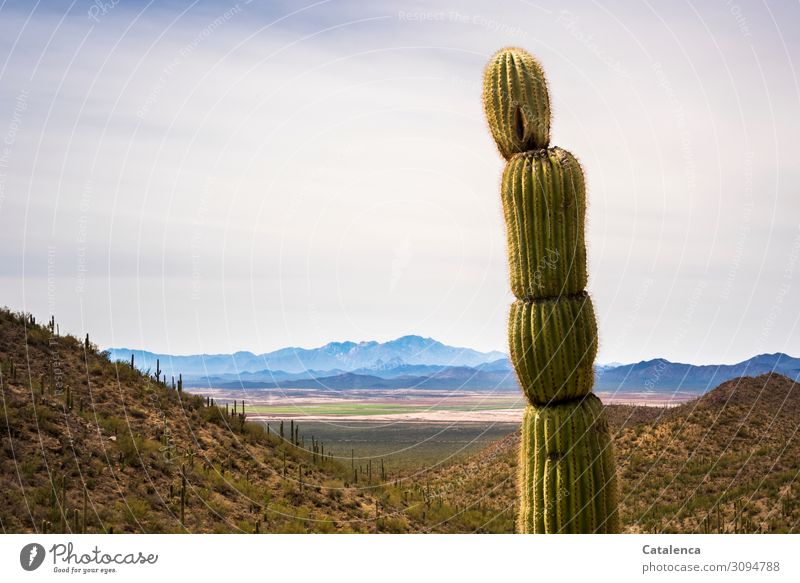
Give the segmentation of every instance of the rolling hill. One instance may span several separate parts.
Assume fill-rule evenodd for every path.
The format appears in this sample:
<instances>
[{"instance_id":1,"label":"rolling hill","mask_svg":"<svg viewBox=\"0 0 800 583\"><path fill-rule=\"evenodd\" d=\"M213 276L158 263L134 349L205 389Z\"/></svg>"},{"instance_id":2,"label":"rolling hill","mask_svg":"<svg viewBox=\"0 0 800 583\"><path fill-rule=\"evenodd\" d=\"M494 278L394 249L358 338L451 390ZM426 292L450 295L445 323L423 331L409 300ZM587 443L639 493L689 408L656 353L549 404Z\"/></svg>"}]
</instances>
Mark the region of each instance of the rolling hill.
<instances>
[{"instance_id":1,"label":"rolling hill","mask_svg":"<svg viewBox=\"0 0 800 583\"><path fill-rule=\"evenodd\" d=\"M113 362L86 340L56 335L51 327L36 324L31 316L0 310L0 390L0 531L7 532L366 532L373 529L376 499L367 488L348 488L350 470L320 454L298 430L298 446L288 437L266 432L263 425L247 422L241 414L165 385L126 365Z\"/></svg>"},{"instance_id":2,"label":"rolling hill","mask_svg":"<svg viewBox=\"0 0 800 583\"><path fill-rule=\"evenodd\" d=\"M727 533L796 532L800 526L800 385L781 375L769 374L730 380L699 398L672 409L612 405L607 407L617 460L620 489L621 519L625 532L676 533L723 532ZM516 432L467 460L430 473L427 478L432 491L441 492L444 505L465 509L490 506L498 517L512 515L515 502L516 457L520 437ZM448 531L446 520L434 530Z\"/></svg>"},{"instance_id":3,"label":"rolling hill","mask_svg":"<svg viewBox=\"0 0 800 583\"><path fill-rule=\"evenodd\" d=\"M781 353L774 354L762 354L732 365L695 365L671 362L664 359L655 359L632 364L604 367L596 372L596 390L606 391L625 390L643 390L660 393L678 391L703 393L730 379L747 376L756 376L774 372L781 374L795 380L800 380L800 360Z\"/></svg>"}]
</instances>

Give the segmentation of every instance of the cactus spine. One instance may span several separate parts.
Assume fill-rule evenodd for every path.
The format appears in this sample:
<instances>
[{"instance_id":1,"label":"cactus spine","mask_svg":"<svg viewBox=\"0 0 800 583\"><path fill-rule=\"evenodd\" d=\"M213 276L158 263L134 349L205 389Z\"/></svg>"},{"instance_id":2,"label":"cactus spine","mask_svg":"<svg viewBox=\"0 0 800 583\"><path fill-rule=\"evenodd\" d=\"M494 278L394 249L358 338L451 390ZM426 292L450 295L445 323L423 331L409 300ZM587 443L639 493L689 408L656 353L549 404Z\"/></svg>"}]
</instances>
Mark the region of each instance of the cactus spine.
<instances>
[{"instance_id":1,"label":"cactus spine","mask_svg":"<svg viewBox=\"0 0 800 583\"><path fill-rule=\"evenodd\" d=\"M616 479L608 427L600 400L592 394L593 364L597 349L596 321L591 300L586 292L587 268L584 229L586 202L584 177L580 164L569 152L557 147L549 147L550 105L543 69L536 60L521 48L503 49L493 56L484 73L483 103L490 130L500 153L508 161L502 177L501 194L506 225L511 290L517 299L511 306L508 327L511 360L528 401L523 420L518 483L520 504L517 520L519 533L611 533L619 530L616 495Z\"/></svg>"}]
</instances>

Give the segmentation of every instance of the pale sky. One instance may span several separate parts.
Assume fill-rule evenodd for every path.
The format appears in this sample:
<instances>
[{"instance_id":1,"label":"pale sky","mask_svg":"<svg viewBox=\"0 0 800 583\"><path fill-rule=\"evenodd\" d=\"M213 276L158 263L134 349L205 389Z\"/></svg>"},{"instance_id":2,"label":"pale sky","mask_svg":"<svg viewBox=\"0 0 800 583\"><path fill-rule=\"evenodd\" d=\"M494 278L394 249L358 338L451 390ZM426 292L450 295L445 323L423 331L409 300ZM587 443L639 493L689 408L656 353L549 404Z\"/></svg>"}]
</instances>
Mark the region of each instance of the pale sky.
<instances>
[{"instance_id":1,"label":"pale sky","mask_svg":"<svg viewBox=\"0 0 800 583\"><path fill-rule=\"evenodd\" d=\"M499 186L503 164L483 120L480 95L481 70L492 53L505 45L522 46L540 58L549 79L554 115L552 141L581 159L588 181L589 287L599 319L601 362L628 362L657 357L694 363L735 362L765 351L800 355L800 66L800 2L370 2L271 3L269 8L244 2L120 2L5 2L0 14L0 304L56 317L64 331L90 332L95 343L181 354L320 345L333 340L386 340L409 333L430 336L449 344L506 351L506 317L510 301Z\"/></svg>"}]
</instances>

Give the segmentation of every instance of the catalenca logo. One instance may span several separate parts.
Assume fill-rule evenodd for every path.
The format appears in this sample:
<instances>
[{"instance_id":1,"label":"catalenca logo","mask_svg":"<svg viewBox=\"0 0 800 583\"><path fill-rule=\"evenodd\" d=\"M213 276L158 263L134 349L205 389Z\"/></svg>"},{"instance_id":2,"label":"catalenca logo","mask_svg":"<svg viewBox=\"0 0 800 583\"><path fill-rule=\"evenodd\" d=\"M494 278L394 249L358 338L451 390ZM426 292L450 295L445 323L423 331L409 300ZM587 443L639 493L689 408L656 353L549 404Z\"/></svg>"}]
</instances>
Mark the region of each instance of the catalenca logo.
<instances>
[{"instance_id":1,"label":"catalenca logo","mask_svg":"<svg viewBox=\"0 0 800 583\"><path fill-rule=\"evenodd\" d=\"M27 571L33 571L40 567L44 560L46 553L44 547L37 543L30 543L23 547L20 553L20 563L23 569Z\"/></svg>"}]
</instances>

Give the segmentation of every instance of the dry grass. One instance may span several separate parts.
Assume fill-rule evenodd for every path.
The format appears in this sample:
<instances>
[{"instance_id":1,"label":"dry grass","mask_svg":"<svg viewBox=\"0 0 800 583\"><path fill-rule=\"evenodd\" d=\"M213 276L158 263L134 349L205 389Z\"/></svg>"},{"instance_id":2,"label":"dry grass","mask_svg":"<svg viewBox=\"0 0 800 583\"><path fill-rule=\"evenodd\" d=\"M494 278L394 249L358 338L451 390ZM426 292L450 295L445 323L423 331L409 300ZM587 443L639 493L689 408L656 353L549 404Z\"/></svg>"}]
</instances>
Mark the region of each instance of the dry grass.
<instances>
[{"instance_id":1,"label":"dry grass","mask_svg":"<svg viewBox=\"0 0 800 583\"><path fill-rule=\"evenodd\" d=\"M0 528L4 532L62 531L115 532L251 532L255 530L279 532L365 532L373 529L375 498L368 490L347 487L348 472L336 463L322 461L273 434L268 436L260 424L243 423L216 407L207 407L204 399L180 393L123 364L112 363L94 348L71 336L56 336L46 327L31 324L27 316L2 310L0 314L0 504ZM186 478L183 525L180 519L182 471Z\"/></svg>"},{"instance_id":2,"label":"dry grass","mask_svg":"<svg viewBox=\"0 0 800 583\"><path fill-rule=\"evenodd\" d=\"M699 399L671 409L611 405L606 408L612 430L618 467L622 524L626 532L688 533L695 532L753 533L770 532L796 532L800 523L800 437L800 385L781 375L765 375L755 378L742 378L729 381ZM516 459L519 437L516 433L465 462L445 468L429 477L432 492L441 492L445 504L462 508L487 507L499 518L489 526L492 532L512 532L513 525L506 519L514 512ZM435 530L449 531L449 524L436 525Z\"/></svg>"}]
</instances>

